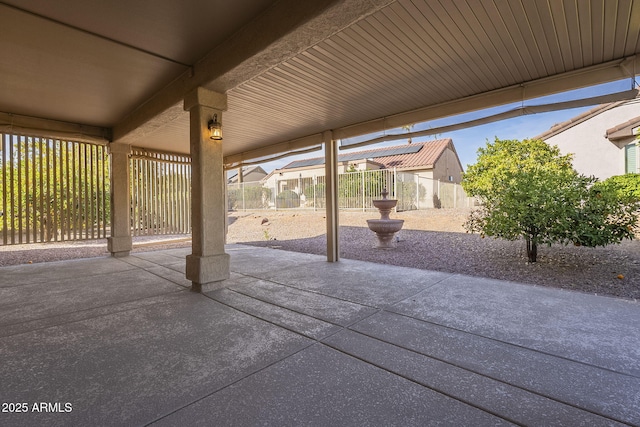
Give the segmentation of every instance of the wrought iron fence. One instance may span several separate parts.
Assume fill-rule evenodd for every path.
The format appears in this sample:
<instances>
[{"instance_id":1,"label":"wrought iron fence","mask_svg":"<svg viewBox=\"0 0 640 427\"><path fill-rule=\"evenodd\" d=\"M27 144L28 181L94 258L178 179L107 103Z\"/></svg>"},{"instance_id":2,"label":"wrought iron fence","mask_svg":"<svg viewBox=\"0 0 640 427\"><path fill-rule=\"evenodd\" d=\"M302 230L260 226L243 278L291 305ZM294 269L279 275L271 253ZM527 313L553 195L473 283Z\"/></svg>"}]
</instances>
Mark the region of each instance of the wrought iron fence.
<instances>
[{"instance_id":1,"label":"wrought iron fence","mask_svg":"<svg viewBox=\"0 0 640 427\"><path fill-rule=\"evenodd\" d=\"M367 170L363 171L346 172L338 175L338 185L339 209L350 210L375 210L372 200L381 198L382 191L386 188L389 193L388 198L395 198L397 194L394 187L395 178L393 170Z\"/></svg>"},{"instance_id":2,"label":"wrought iron fence","mask_svg":"<svg viewBox=\"0 0 640 427\"><path fill-rule=\"evenodd\" d=\"M109 164L106 147L92 144L16 134L0 134L2 140L0 146L0 215L1 241L3 245L57 241L105 238L110 221Z\"/></svg>"}]
</instances>

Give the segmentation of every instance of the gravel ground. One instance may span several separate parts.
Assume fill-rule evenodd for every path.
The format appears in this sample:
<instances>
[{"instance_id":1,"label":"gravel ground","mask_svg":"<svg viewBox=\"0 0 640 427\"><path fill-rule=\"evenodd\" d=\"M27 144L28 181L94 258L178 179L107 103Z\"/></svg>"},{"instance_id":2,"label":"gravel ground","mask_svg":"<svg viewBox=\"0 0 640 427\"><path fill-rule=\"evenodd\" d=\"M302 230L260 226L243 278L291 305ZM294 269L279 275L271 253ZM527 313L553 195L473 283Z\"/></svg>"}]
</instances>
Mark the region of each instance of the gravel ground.
<instances>
[{"instance_id":1,"label":"gravel ground","mask_svg":"<svg viewBox=\"0 0 640 427\"><path fill-rule=\"evenodd\" d=\"M109 256L106 239L98 239L96 240L87 240L29 244L0 246L0 267L5 266L84 258ZM184 235L164 235L160 236L146 236L134 237L132 253L176 248L190 246L192 241Z\"/></svg>"},{"instance_id":2,"label":"gravel ground","mask_svg":"<svg viewBox=\"0 0 640 427\"><path fill-rule=\"evenodd\" d=\"M476 234L466 234L462 226L468 214L467 210L441 210L404 212L392 214L392 218L405 219L405 224L394 249L376 249L376 236L366 227L366 219L379 218L378 212L340 212L340 251L343 258L354 259L409 267L472 275L554 287L635 300L640 300L640 241L636 240L600 248L589 248L557 245L538 247L538 263L527 264L524 241L513 242L481 237ZM325 255L326 251L325 217L323 213L273 211L252 213L236 212L229 215L228 243L240 243L283 250ZM106 240L6 246L0 246L0 266L109 255L106 249ZM182 236L134 237L134 252L148 251L190 246L190 241Z\"/></svg>"},{"instance_id":3,"label":"gravel ground","mask_svg":"<svg viewBox=\"0 0 640 427\"><path fill-rule=\"evenodd\" d=\"M394 265L464 274L527 283L636 300L640 300L640 240L625 241L620 244L596 248L557 245L538 247L538 263L527 263L525 243L521 241L510 242L466 233L463 226L469 210L441 210L404 212L390 215L405 222L395 249L376 249L376 235L367 228L366 219L379 217L377 212L340 212L340 253L343 258L354 259ZM235 213L230 216L229 241L283 250L318 254L326 254L325 218L322 213ZM270 220L262 225L263 218Z\"/></svg>"}]
</instances>

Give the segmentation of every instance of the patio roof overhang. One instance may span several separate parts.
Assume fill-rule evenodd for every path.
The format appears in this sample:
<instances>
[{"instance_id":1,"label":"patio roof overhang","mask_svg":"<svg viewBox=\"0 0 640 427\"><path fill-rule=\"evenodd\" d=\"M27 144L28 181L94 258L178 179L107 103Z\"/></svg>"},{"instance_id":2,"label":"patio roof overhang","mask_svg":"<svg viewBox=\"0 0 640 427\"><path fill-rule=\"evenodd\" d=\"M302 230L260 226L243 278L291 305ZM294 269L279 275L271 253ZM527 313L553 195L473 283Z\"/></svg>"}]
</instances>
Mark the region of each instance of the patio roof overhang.
<instances>
[{"instance_id":1,"label":"patio roof overhang","mask_svg":"<svg viewBox=\"0 0 640 427\"><path fill-rule=\"evenodd\" d=\"M330 130L335 140L623 78L632 79L640 68L637 54L640 50L640 0L574 2L521 0L484 2L404 0L259 0L247 2L220 0L213 2L157 0L150 9L148 1L104 2L97 0L67 0L62 3L39 0L5 0L0 2L0 83L0 129L28 130L104 142L113 141L180 153L189 153L189 116L182 106L183 97L197 86L227 94L228 108L223 117L225 162L232 163L320 144L324 132Z\"/></svg>"}]
</instances>

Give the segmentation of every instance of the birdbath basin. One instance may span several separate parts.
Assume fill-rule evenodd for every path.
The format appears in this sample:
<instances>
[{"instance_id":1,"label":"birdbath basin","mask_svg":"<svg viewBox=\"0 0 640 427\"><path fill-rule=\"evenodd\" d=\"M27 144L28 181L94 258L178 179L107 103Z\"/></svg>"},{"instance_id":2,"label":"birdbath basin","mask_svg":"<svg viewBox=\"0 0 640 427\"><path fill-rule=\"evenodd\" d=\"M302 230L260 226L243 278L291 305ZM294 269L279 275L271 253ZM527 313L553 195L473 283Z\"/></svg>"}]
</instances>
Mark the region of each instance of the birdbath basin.
<instances>
[{"instance_id":1,"label":"birdbath basin","mask_svg":"<svg viewBox=\"0 0 640 427\"><path fill-rule=\"evenodd\" d=\"M371 219L367 220L368 227L377 234L378 242L377 248L393 248L393 237L403 226L404 220L392 219L389 218L390 212L397 204L397 199L387 199L388 192L385 188L381 194L383 199L373 200L373 205L378 208L381 214L381 219Z\"/></svg>"}]
</instances>

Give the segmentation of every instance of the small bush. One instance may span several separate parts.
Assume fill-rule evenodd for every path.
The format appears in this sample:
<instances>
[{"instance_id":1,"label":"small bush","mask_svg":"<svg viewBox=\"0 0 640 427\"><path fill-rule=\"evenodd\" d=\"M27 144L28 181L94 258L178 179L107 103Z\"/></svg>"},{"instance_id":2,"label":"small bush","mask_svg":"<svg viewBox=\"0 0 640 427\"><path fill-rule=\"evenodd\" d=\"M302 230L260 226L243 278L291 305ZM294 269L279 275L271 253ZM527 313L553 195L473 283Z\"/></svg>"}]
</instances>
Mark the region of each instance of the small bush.
<instances>
[{"instance_id":1,"label":"small bush","mask_svg":"<svg viewBox=\"0 0 640 427\"><path fill-rule=\"evenodd\" d=\"M640 201L640 174L632 173L634 174L628 174L616 176L613 176L605 180L598 184L599 186L612 187L620 198L624 200L635 201Z\"/></svg>"},{"instance_id":2,"label":"small bush","mask_svg":"<svg viewBox=\"0 0 640 427\"><path fill-rule=\"evenodd\" d=\"M278 194L276 198L276 208L296 208L300 206L300 198L298 194L293 191L289 190L285 190Z\"/></svg>"}]
</instances>

